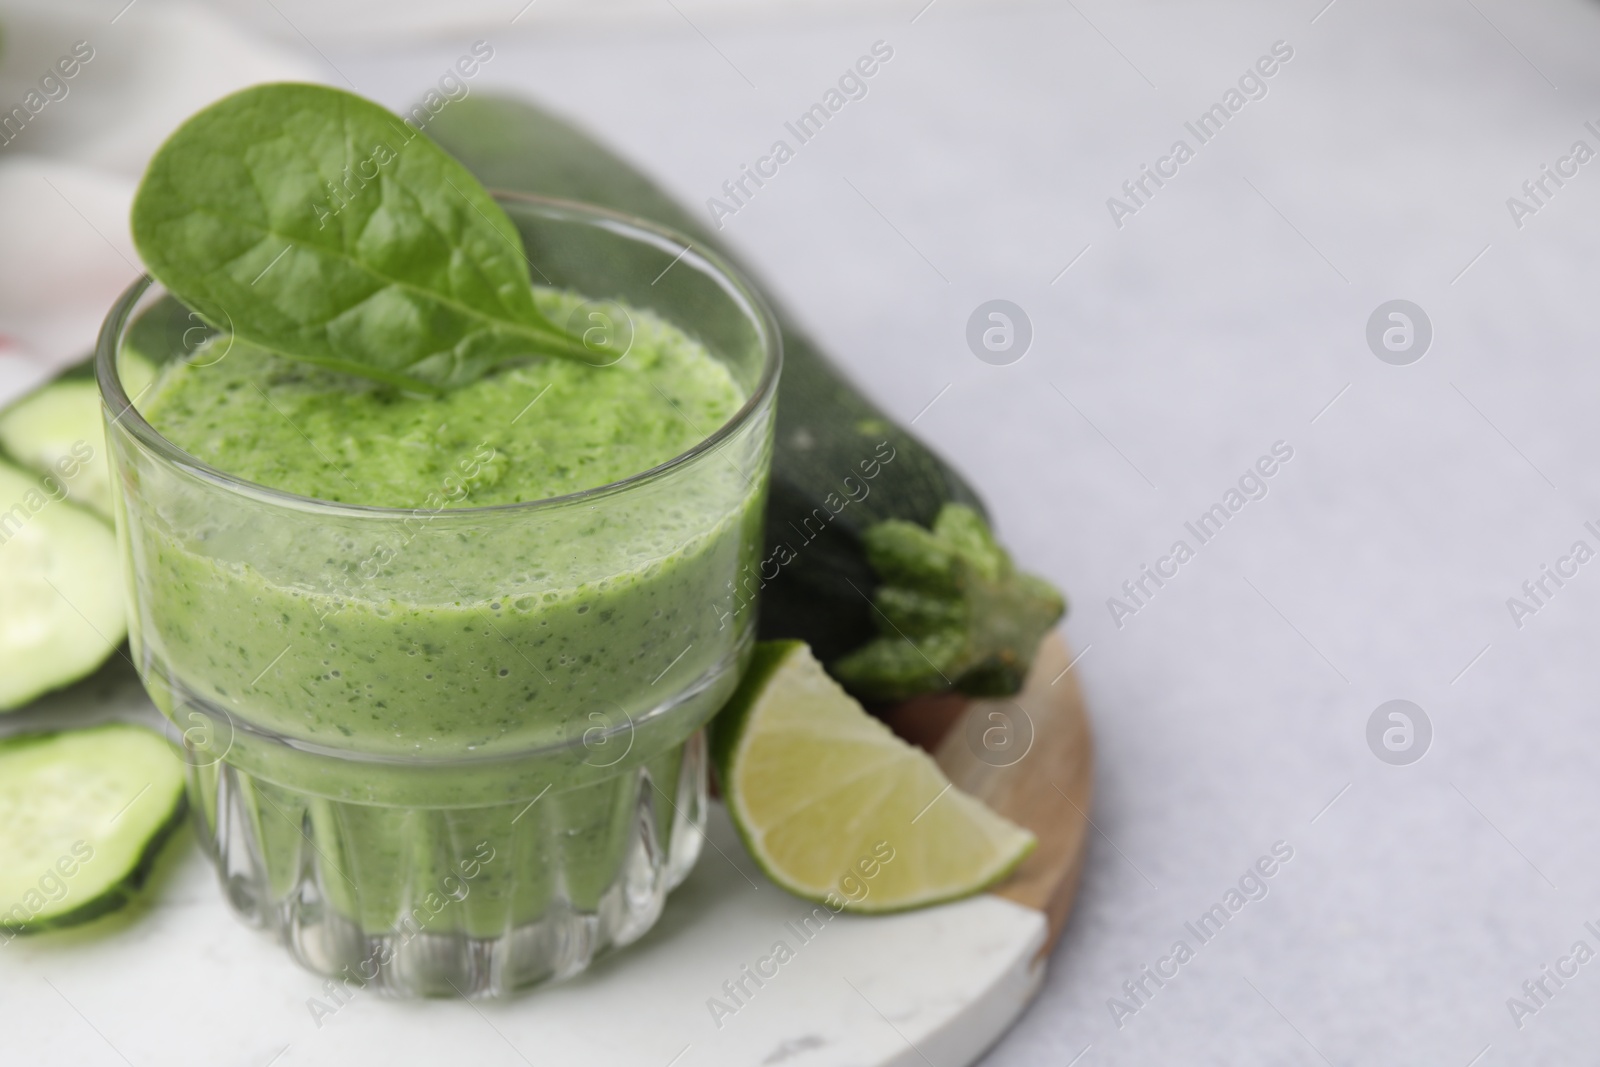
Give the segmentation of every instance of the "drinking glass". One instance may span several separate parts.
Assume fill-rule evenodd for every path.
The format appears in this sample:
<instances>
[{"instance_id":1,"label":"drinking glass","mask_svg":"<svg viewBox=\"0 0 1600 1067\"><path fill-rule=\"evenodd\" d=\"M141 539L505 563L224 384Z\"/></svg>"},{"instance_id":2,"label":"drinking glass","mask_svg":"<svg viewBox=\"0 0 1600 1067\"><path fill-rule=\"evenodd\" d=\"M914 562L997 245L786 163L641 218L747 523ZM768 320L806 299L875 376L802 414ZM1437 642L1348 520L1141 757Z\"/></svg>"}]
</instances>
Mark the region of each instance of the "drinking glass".
<instances>
[{"instance_id":1,"label":"drinking glass","mask_svg":"<svg viewBox=\"0 0 1600 1067\"><path fill-rule=\"evenodd\" d=\"M183 747L192 813L234 911L279 936L300 963L347 984L402 995L492 996L580 971L603 951L638 939L660 915L667 892L685 878L701 849L707 790L706 723L733 690L755 635L747 579L759 553L780 353L777 329L750 284L718 257L651 223L575 204L508 194L497 196L520 231L535 283L582 297L567 328L588 340L602 365L627 348L638 312L656 315L699 342L730 371L748 399L726 425L695 428L704 437L684 454L618 482L552 499L510 505L449 507L450 484L417 508L359 506L299 497L218 471L165 439L141 416L138 363L229 358L225 308L199 316L145 277L110 311L97 352L130 610L130 645L145 685Z\"/></svg>"}]
</instances>

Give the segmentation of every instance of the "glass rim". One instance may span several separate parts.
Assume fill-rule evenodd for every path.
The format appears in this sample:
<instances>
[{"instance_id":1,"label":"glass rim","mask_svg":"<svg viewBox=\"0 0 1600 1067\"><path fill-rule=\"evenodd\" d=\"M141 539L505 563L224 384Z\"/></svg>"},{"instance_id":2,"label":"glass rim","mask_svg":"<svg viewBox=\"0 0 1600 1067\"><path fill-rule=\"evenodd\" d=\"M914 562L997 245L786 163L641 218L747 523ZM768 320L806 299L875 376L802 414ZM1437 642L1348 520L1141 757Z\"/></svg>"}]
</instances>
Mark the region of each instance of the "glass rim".
<instances>
[{"instance_id":1,"label":"glass rim","mask_svg":"<svg viewBox=\"0 0 1600 1067\"><path fill-rule=\"evenodd\" d=\"M453 517L549 508L610 495L656 479L711 452L751 421L775 392L783 359L781 334L770 308L747 276L718 252L696 246L685 234L642 218L577 201L499 189L487 190L499 203L541 211L549 218L598 224L647 243L663 243L679 252L673 263L700 261L755 325L762 350L762 373L744 404L714 431L688 449L652 467L606 484L538 500L442 509ZM94 358L95 376L103 404L111 411L111 424L121 423L141 444L167 462L221 488L297 509L396 520L414 515L419 508L334 502L253 482L210 465L163 436L145 420L123 388L116 365L121 343L136 305L158 281L144 272L117 298L100 328Z\"/></svg>"}]
</instances>

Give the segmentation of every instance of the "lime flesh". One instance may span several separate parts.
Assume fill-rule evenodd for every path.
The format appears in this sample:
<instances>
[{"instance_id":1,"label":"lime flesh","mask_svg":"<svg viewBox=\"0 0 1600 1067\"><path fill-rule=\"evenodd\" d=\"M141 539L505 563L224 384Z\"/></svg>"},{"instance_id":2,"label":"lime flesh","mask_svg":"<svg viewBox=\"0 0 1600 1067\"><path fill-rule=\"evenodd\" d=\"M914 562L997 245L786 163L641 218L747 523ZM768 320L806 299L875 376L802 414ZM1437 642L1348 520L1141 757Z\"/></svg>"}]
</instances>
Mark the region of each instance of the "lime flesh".
<instances>
[{"instance_id":1,"label":"lime flesh","mask_svg":"<svg viewBox=\"0 0 1600 1067\"><path fill-rule=\"evenodd\" d=\"M843 910L867 913L896 911L948 901L978 892L1005 878L1034 847L1035 837L953 786L928 754L902 741L868 713L827 674L803 642L762 643L740 687L716 721L713 742L725 803L753 858L771 879L793 894Z\"/></svg>"}]
</instances>

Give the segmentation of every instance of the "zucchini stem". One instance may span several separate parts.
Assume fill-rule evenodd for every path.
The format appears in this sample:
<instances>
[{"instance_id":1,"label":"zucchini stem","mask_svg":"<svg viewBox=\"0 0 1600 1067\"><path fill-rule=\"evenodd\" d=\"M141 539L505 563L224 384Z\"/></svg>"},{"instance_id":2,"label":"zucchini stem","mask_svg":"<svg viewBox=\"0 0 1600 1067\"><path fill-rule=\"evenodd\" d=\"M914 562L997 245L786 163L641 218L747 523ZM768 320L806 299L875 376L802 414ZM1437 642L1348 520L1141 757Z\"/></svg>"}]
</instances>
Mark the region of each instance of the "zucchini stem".
<instances>
[{"instance_id":1,"label":"zucchini stem","mask_svg":"<svg viewBox=\"0 0 1600 1067\"><path fill-rule=\"evenodd\" d=\"M963 504L944 505L931 530L903 520L882 521L864 531L867 559L882 581L872 599L878 636L863 647L835 661L829 669L848 689L865 700L893 702L927 693L953 690L974 696L1005 696L1020 691L1041 640L1066 611L1063 595L1044 579L1018 571L981 516Z\"/></svg>"}]
</instances>

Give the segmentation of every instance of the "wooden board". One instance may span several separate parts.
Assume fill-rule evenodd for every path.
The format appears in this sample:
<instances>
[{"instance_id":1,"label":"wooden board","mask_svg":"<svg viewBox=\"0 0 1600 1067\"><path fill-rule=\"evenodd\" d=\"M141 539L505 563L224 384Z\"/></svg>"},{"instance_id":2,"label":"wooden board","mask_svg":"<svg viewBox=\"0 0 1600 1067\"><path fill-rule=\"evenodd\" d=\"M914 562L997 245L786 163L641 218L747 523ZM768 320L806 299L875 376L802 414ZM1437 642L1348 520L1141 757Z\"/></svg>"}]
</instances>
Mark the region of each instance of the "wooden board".
<instances>
[{"instance_id":1,"label":"wooden board","mask_svg":"<svg viewBox=\"0 0 1600 1067\"><path fill-rule=\"evenodd\" d=\"M992 892L1047 915L1049 938L1039 953L1046 956L1059 937L1075 896L1089 829L1093 784L1093 748L1089 724L1068 648L1058 632L1045 638L1022 692L1011 698L972 700L944 697L914 701L892 709L885 717L899 735L928 749L955 785L1034 833L1040 843L1015 874Z\"/></svg>"},{"instance_id":2,"label":"wooden board","mask_svg":"<svg viewBox=\"0 0 1600 1067\"><path fill-rule=\"evenodd\" d=\"M1059 937L1076 894L1089 828L1093 786L1093 758L1091 734L1075 672L1067 669L1072 658L1060 634L1052 634L1043 644L1024 691L1013 699L975 701L966 713L968 718L1024 713L1033 726L1032 748L1011 766L995 766L978 758L964 739L964 732L947 735L936 751L936 758L956 785L985 801L990 807L1035 833L1040 843L1010 880L996 889L997 895L1046 913L1050 937L1039 953L1047 954Z\"/></svg>"}]
</instances>

